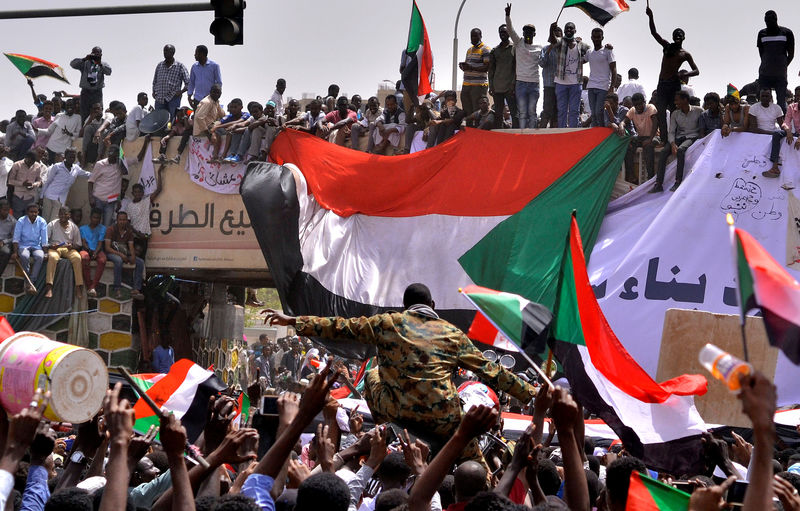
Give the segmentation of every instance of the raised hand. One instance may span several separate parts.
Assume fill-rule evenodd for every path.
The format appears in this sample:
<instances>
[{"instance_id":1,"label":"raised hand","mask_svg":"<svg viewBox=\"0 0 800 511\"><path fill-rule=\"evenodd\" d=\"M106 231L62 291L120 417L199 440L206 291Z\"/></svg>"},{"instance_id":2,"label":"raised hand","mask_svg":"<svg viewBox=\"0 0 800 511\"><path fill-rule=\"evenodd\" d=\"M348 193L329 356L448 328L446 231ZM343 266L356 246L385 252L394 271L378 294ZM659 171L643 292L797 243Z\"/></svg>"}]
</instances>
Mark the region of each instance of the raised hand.
<instances>
[{"instance_id":1,"label":"raised hand","mask_svg":"<svg viewBox=\"0 0 800 511\"><path fill-rule=\"evenodd\" d=\"M754 428L758 427L770 429L774 427L773 421L776 405L776 388L760 371L753 374L740 377L741 387L741 391L738 397L742 402L743 411L752 421Z\"/></svg>"},{"instance_id":2,"label":"raised hand","mask_svg":"<svg viewBox=\"0 0 800 511\"><path fill-rule=\"evenodd\" d=\"M427 467L427 460L430 449L428 445L418 439L411 443L409 432L405 428L399 436L406 464L410 466L414 474L421 475Z\"/></svg>"},{"instance_id":3,"label":"raised hand","mask_svg":"<svg viewBox=\"0 0 800 511\"><path fill-rule=\"evenodd\" d=\"M127 399L120 400L119 396L122 386L120 381L115 386L113 390L107 390L103 405L104 412L105 426L108 433L112 444L116 444L123 443L129 445L133 433L134 411Z\"/></svg>"},{"instance_id":4,"label":"raised hand","mask_svg":"<svg viewBox=\"0 0 800 511\"><path fill-rule=\"evenodd\" d=\"M490 430L493 425L497 422L498 412L496 408L479 405L471 408L462 419L457 430L456 434L460 434L470 438L474 438L485 433Z\"/></svg>"},{"instance_id":5,"label":"raised hand","mask_svg":"<svg viewBox=\"0 0 800 511\"><path fill-rule=\"evenodd\" d=\"M146 435L142 436L134 436L131 440L128 452L128 465L132 472L136 465L141 458L144 457L158 432L158 428L153 425L149 429Z\"/></svg>"},{"instance_id":6,"label":"raised hand","mask_svg":"<svg viewBox=\"0 0 800 511\"><path fill-rule=\"evenodd\" d=\"M776 475L775 474L773 482L773 491L783 506L784 511L800 511L800 496L798 496L798 490L794 488L794 486L786 480Z\"/></svg>"},{"instance_id":7,"label":"raised hand","mask_svg":"<svg viewBox=\"0 0 800 511\"><path fill-rule=\"evenodd\" d=\"M553 422L558 429L564 428L571 429L574 427L575 423L580 417L580 410L577 404L567 390L556 386L555 391L555 397L552 409Z\"/></svg>"},{"instance_id":8,"label":"raised hand","mask_svg":"<svg viewBox=\"0 0 800 511\"><path fill-rule=\"evenodd\" d=\"M510 16L512 4L511 3L507 3L505 9L505 14L506 16Z\"/></svg>"},{"instance_id":9,"label":"raised hand","mask_svg":"<svg viewBox=\"0 0 800 511\"><path fill-rule=\"evenodd\" d=\"M301 483L311 475L311 472L307 466L297 460L289 460L287 473L289 481L288 480L287 488L291 489L298 488Z\"/></svg>"},{"instance_id":10,"label":"raised hand","mask_svg":"<svg viewBox=\"0 0 800 511\"><path fill-rule=\"evenodd\" d=\"M295 318L274 310L268 308L261 311L260 314L265 315L264 324L286 326L295 325Z\"/></svg>"},{"instance_id":11,"label":"raised hand","mask_svg":"<svg viewBox=\"0 0 800 511\"><path fill-rule=\"evenodd\" d=\"M160 434L161 443L164 450L168 456L182 456L185 450L187 439L186 431L179 421L172 413L163 415L161 419Z\"/></svg>"},{"instance_id":12,"label":"raised hand","mask_svg":"<svg viewBox=\"0 0 800 511\"><path fill-rule=\"evenodd\" d=\"M292 422L299 412L300 398L298 394L290 392L285 392L278 397L277 403L279 414L279 420L281 425L286 426Z\"/></svg>"},{"instance_id":13,"label":"raised hand","mask_svg":"<svg viewBox=\"0 0 800 511\"><path fill-rule=\"evenodd\" d=\"M350 411L349 415L348 424L350 429L350 433L358 437L362 431L364 419L362 415L358 411L359 405L357 405Z\"/></svg>"},{"instance_id":14,"label":"raised hand","mask_svg":"<svg viewBox=\"0 0 800 511\"><path fill-rule=\"evenodd\" d=\"M376 426L370 433L370 453L366 463L369 466L374 469L384 460L387 454L387 441L386 425L382 425L380 426Z\"/></svg>"},{"instance_id":15,"label":"raised hand","mask_svg":"<svg viewBox=\"0 0 800 511\"><path fill-rule=\"evenodd\" d=\"M38 429L30 447L30 465L44 465L46 459L54 450L56 438L55 433L50 427L48 423L40 421Z\"/></svg>"},{"instance_id":16,"label":"raised hand","mask_svg":"<svg viewBox=\"0 0 800 511\"><path fill-rule=\"evenodd\" d=\"M744 440L744 438L739 435L734 431L732 431L734 442L731 446L732 459L743 466L749 466L753 445Z\"/></svg>"},{"instance_id":17,"label":"raised hand","mask_svg":"<svg viewBox=\"0 0 800 511\"><path fill-rule=\"evenodd\" d=\"M327 400L328 393L338 375L334 373L333 377L329 378L332 366L332 357L329 357L325 368L318 374L314 378L308 386L303 394L300 404L299 415L309 420L313 419L323 408Z\"/></svg>"},{"instance_id":18,"label":"raised hand","mask_svg":"<svg viewBox=\"0 0 800 511\"><path fill-rule=\"evenodd\" d=\"M229 396L211 397L207 411L207 418L204 430L205 452L207 454L217 448L229 430L231 423L237 412L237 404L235 400Z\"/></svg>"},{"instance_id":19,"label":"raised hand","mask_svg":"<svg viewBox=\"0 0 800 511\"><path fill-rule=\"evenodd\" d=\"M228 432L220 444L209 457L209 464L213 462L221 464L226 463L235 465L250 460L255 460L258 454L252 450L240 455L242 449L252 445L252 441L258 439L259 435L256 429L250 428L242 428L237 430Z\"/></svg>"},{"instance_id":20,"label":"raised hand","mask_svg":"<svg viewBox=\"0 0 800 511\"><path fill-rule=\"evenodd\" d=\"M717 511L723 508L724 504L723 496L727 490L737 478L735 476L731 476L720 485L707 488L696 488L692 494L689 503L689 509L693 511Z\"/></svg>"},{"instance_id":21,"label":"raised hand","mask_svg":"<svg viewBox=\"0 0 800 511\"><path fill-rule=\"evenodd\" d=\"M317 458L324 472L333 472L333 458L336 451L335 447L329 436L329 426L319 423L317 427L315 439L317 450Z\"/></svg>"}]
</instances>

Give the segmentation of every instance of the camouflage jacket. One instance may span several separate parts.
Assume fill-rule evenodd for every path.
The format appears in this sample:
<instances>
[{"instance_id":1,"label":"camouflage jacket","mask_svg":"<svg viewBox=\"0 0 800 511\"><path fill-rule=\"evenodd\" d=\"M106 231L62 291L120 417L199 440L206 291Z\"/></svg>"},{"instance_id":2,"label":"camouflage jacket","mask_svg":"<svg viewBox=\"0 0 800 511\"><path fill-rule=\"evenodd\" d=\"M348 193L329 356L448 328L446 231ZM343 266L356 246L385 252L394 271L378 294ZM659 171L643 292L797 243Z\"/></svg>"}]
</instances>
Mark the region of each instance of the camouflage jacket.
<instances>
[{"instance_id":1,"label":"camouflage jacket","mask_svg":"<svg viewBox=\"0 0 800 511\"><path fill-rule=\"evenodd\" d=\"M534 388L503 367L486 359L461 330L444 320L431 318L412 311L406 311L401 313L393 312L367 317L353 318L301 316L296 318L297 335L313 336L331 339L348 339L376 346L380 379L385 391L398 405L402 418L424 422L424 416L436 420L462 415L457 391L452 378L459 367L473 372L490 387L506 392L523 402L529 402L535 395Z\"/></svg>"}]
</instances>

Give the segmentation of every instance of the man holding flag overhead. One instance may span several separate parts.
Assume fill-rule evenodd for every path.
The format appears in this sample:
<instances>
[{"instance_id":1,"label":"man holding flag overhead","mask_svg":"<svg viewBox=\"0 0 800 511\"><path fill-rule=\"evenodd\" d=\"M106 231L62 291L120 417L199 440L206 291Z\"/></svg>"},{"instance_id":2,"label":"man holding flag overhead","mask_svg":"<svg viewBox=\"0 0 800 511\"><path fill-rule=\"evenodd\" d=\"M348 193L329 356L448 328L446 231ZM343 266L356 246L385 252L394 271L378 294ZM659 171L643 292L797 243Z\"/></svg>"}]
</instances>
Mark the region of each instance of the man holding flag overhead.
<instances>
[{"instance_id":1,"label":"man holding flag overhead","mask_svg":"<svg viewBox=\"0 0 800 511\"><path fill-rule=\"evenodd\" d=\"M428 287L422 284L412 284L406 288L403 299L405 311L401 313L391 312L370 317L352 318L301 316L291 317L267 308L265 323L296 327L297 335L333 339L346 339L376 346L379 367L368 372L365 378L365 398L376 423L398 422L415 434L439 447L455 432L463 414L452 376L458 367L471 371L494 388L504 391L523 402L531 401L536 392L534 388L503 367L485 359L481 353L458 328L438 317ZM473 440L461 455L466 459L482 459L477 441Z\"/></svg>"}]
</instances>

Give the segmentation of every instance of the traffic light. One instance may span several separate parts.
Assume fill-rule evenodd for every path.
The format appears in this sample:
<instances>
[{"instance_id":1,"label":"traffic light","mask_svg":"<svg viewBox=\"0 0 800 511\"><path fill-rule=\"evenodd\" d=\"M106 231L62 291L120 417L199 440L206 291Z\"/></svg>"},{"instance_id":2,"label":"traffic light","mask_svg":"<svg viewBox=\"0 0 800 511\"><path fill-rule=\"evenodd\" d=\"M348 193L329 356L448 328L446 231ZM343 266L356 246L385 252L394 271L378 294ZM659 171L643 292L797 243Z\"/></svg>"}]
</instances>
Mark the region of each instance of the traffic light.
<instances>
[{"instance_id":1,"label":"traffic light","mask_svg":"<svg viewBox=\"0 0 800 511\"><path fill-rule=\"evenodd\" d=\"M243 0L211 0L214 10L215 18L210 27L210 31L214 36L215 40L215 44L239 45L243 44L243 34L244 28L243 21L244 11L247 3Z\"/></svg>"}]
</instances>

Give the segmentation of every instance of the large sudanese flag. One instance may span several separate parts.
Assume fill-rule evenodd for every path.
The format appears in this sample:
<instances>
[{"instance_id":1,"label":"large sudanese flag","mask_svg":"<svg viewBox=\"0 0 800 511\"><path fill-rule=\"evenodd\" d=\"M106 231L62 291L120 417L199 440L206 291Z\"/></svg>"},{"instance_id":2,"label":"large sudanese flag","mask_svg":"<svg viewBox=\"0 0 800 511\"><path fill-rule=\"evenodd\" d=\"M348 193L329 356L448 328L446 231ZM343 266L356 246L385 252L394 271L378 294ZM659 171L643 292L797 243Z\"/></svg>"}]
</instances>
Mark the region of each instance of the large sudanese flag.
<instances>
[{"instance_id":1,"label":"large sudanese flag","mask_svg":"<svg viewBox=\"0 0 800 511\"><path fill-rule=\"evenodd\" d=\"M458 288L475 284L522 295L549 308L553 304L564 239L569 229L568 215L574 208L581 212L582 228L592 243L601 223L616 176L620 170L628 141L604 127L553 134L512 134L467 129L442 144L414 154L389 157L355 151L294 130L283 131L271 145L270 163L250 163L241 186L241 195L285 311L291 314L358 316L402 309L403 290L411 283L422 282L431 289L438 314L466 331L476 313L458 292ZM375 351L365 345L339 340L325 344L329 350L343 356L364 359Z\"/></svg>"},{"instance_id":2,"label":"large sudanese flag","mask_svg":"<svg viewBox=\"0 0 800 511\"><path fill-rule=\"evenodd\" d=\"M693 396L705 394L708 382L702 375L682 375L661 383L655 382L627 351L611 329L598 303L588 277L578 223L573 213L570 232L566 239L553 321L550 330L553 352L562 365L573 395L590 412L602 419L619 437L628 452L644 461L649 468L674 474L697 473L701 470L701 435L708 429L694 406Z\"/></svg>"},{"instance_id":3,"label":"large sudanese flag","mask_svg":"<svg viewBox=\"0 0 800 511\"><path fill-rule=\"evenodd\" d=\"M565 0L564 7L577 7L583 11L596 22L603 26L619 14L630 9L625 0Z\"/></svg>"},{"instance_id":4,"label":"large sudanese flag","mask_svg":"<svg viewBox=\"0 0 800 511\"><path fill-rule=\"evenodd\" d=\"M409 60L403 70L401 78L404 86L411 98L423 97L432 91L433 55L425 24L415 0L412 2L412 9L406 53Z\"/></svg>"},{"instance_id":5,"label":"large sudanese flag","mask_svg":"<svg viewBox=\"0 0 800 511\"><path fill-rule=\"evenodd\" d=\"M800 284L747 232L737 228L734 230L740 310L743 322L747 312L757 307L761 310L767 335L771 345L780 349L795 364L800 365Z\"/></svg>"},{"instance_id":6,"label":"large sudanese flag","mask_svg":"<svg viewBox=\"0 0 800 511\"><path fill-rule=\"evenodd\" d=\"M3 53L23 75L29 78L38 78L44 76L54 78L69 83L65 75L62 67L57 64L39 58L21 54L9 53Z\"/></svg>"}]
</instances>

